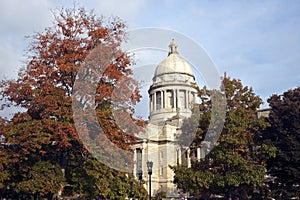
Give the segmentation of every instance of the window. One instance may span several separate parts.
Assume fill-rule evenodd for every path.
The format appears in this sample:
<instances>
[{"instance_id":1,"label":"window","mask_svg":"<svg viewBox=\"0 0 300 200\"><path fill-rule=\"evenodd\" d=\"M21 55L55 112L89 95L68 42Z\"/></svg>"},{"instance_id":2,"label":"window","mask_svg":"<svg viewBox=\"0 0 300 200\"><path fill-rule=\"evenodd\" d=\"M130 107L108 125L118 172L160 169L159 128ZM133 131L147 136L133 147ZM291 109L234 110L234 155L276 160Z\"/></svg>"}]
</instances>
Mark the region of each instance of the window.
<instances>
[{"instance_id":1,"label":"window","mask_svg":"<svg viewBox=\"0 0 300 200\"><path fill-rule=\"evenodd\" d=\"M160 158L162 161L164 154L163 156L163 151L160 151Z\"/></svg>"},{"instance_id":2,"label":"window","mask_svg":"<svg viewBox=\"0 0 300 200\"><path fill-rule=\"evenodd\" d=\"M150 111L154 110L153 109L153 93L150 97Z\"/></svg>"},{"instance_id":3,"label":"window","mask_svg":"<svg viewBox=\"0 0 300 200\"><path fill-rule=\"evenodd\" d=\"M178 104L180 108L186 108L186 102L185 91L184 90L180 90L179 93L179 100Z\"/></svg>"},{"instance_id":4,"label":"window","mask_svg":"<svg viewBox=\"0 0 300 200\"><path fill-rule=\"evenodd\" d=\"M139 170L142 170L142 149L138 148L136 150L136 161L137 159L136 168L138 174Z\"/></svg>"},{"instance_id":5,"label":"window","mask_svg":"<svg viewBox=\"0 0 300 200\"><path fill-rule=\"evenodd\" d=\"M167 90L166 95L166 108L173 108L174 106L173 92L171 90Z\"/></svg>"},{"instance_id":6,"label":"window","mask_svg":"<svg viewBox=\"0 0 300 200\"><path fill-rule=\"evenodd\" d=\"M162 176L164 174L162 165L160 168L160 175Z\"/></svg>"},{"instance_id":7,"label":"window","mask_svg":"<svg viewBox=\"0 0 300 200\"><path fill-rule=\"evenodd\" d=\"M161 105L162 99L162 97L161 92L156 92L156 110L163 108L162 107L162 103Z\"/></svg>"}]
</instances>

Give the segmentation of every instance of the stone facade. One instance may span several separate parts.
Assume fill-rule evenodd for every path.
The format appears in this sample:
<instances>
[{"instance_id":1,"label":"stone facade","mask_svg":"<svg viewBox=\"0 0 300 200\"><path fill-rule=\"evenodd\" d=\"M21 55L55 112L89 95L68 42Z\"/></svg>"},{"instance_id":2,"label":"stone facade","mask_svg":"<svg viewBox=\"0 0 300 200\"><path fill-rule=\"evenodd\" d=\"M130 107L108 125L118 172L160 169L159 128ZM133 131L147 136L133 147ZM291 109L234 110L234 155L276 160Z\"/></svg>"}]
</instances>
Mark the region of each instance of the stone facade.
<instances>
[{"instance_id":1,"label":"stone facade","mask_svg":"<svg viewBox=\"0 0 300 200\"><path fill-rule=\"evenodd\" d=\"M152 188L151 192L153 196L159 192L166 192L169 197L174 197L179 194L173 181L174 174L170 166L180 164L190 166L191 161L189 149L185 148L178 144L178 137L181 133L181 128L183 119L191 116L192 110L192 106L196 103L197 93L197 85L190 65L184 59L180 57L177 50L177 46L173 40L169 46L169 51L168 55L157 67L153 78L153 82L148 91L150 100L150 112L147 130L138 142L133 146L135 163L134 170L135 175L142 171L143 173L142 177L145 182L145 188L148 189L148 175L146 161L153 161ZM194 159L200 159L200 149L196 149L194 155Z\"/></svg>"},{"instance_id":2,"label":"stone facade","mask_svg":"<svg viewBox=\"0 0 300 200\"><path fill-rule=\"evenodd\" d=\"M265 117L269 117L270 111L271 113L271 108L264 108L266 109L261 109L256 112L256 117L258 118Z\"/></svg>"}]
</instances>

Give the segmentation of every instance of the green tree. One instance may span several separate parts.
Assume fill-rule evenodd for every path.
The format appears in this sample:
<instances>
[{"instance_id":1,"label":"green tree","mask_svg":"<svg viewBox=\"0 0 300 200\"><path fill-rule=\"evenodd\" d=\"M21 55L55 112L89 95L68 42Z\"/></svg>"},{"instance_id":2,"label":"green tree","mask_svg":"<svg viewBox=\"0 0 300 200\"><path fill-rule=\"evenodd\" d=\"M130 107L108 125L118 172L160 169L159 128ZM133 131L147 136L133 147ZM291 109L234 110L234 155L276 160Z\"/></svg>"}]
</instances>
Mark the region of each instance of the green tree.
<instances>
[{"instance_id":1,"label":"green tree","mask_svg":"<svg viewBox=\"0 0 300 200\"><path fill-rule=\"evenodd\" d=\"M216 133L209 128L210 120L222 121L218 117L210 116L214 113L221 113L221 111L216 110L212 113L212 98L222 98L222 95L215 95L219 92L204 89L200 90L199 96L202 101L199 106L200 114L197 134L195 139L190 148L198 147L210 150L209 154L199 161L192 162L192 168L187 168L183 166L173 167L175 173L175 177L174 181L179 188L194 195L204 197L213 194L224 195L227 199L236 197L244 199L251 195L254 195L254 191L262 188L266 173L265 174L266 167L265 160L274 154L275 149L261 143L258 145L258 134L266 125L263 119L256 119L256 112L262 101L253 91L253 89L242 85L241 80L231 79L225 75L223 82L224 90L227 103L226 108L225 122L220 137L213 148L205 146L202 142L205 137L212 137L211 141L215 141Z\"/></svg>"},{"instance_id":2,"label":"green tree","mask_svg":"<svg viewBox=\"0 0 300 200\"><path fill-rule=\"evenodd\" d=\"M128 79L134 87L127 89L128 98L123 96L126 105L134 105L140 98L138 87L135 81L129 77L132 73L130 66L133 62L129 56L120 50L120 45L124 41L126 25L120 19L116 18L105 21L103 17L98 18L92 12L88 12L83 8L75 8L69 9L54 10L54 23L52 27L46 28L42 33L37 33L30 37L31 41L28 51L28 61L25 67L20 69L19 75L16 80L5 80L0 83L0 94L1 100L6 102L2 109L8 106L20 106L26 111L17 113L9 120L0 119L0 136L2 141L0 149L0 197L17 199L36 198L40 197L49 198L60 193L64 195L78 195L88 198L99 198L122 199L131 194L143 199L146 195L146 191L140 188L133 177L108 168L92 157L78 137L74 123L72 105L73 86L80 67L84 65L91 51L98 46L103 46L106 52L101 52L101 56L113 54L118 56L110 59L100 77L95 96L97 115L100 124L104 125L103 132L117 146L129 151L129 143L135 141L134 137L119 129L113 120L112 111L112 94L118 80ZM132 116L133 110L131 106L127 111ZM136 124L141 121L132 119Z\"/></svg>"},{"instance_id":3,"label":"green tree","mask_svg":"<svg viewBox=\"0 0 300 200\"><path fill-rule=\"evenodd\" d=\"M289 199L293 197L300 197L300 86L292 90L289 90L280 95L274 95L269 98L268 102L271 108L270 114L268 120L270 125L266 130L263 135L264 140L277 148L276 157L269 160L267 164L268 168L268 172L274 180L268 182L270 187L272 196L277 199Z\"/></svg>"},{"instance_id":4,"label":"green tree","mask_svg":"<svg viewBox=\"0 0 300 200\"><path fill-rule=\"evenodd\" d=\"M25 175L29 178L25 180L24 179L19 182L16 183L16 187L15 188L17 193L24 193L48 197L50 200L56 192L56 191L60 189L64 180L63 174L60 168L57 164L53 164L48 161L41 161L36 163L35 164L35 165L30 168L27 175Z\"/></svg>"}]
</instances>

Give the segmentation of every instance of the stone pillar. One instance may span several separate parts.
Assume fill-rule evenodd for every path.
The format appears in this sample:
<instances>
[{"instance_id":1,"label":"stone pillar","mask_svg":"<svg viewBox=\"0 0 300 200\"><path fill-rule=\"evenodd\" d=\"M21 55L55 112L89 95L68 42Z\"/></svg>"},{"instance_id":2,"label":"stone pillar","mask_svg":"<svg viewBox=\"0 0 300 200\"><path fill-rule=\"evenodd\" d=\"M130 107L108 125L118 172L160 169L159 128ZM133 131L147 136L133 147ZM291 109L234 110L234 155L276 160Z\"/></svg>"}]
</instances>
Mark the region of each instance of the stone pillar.
<instances>
[{"instance_id":1,"label":"stone pillar","mask_svg":"<svg viewBox=\"0 0 300 200\"><path fill-rule=\"evenodd\" d=\"M181 149L180 146L177 150L177 152L178 158L177 156L178 161L178 165L181 165L182 163Z\"/></svg>"},{"instance_id":2,"label":"stone pillar","mask_svg":"<svg viewBox=\"0 0 300 200\"><path fill-rule=\"evenodd\" d=\"M153 110L153 94L150 94L150 101L149 105L150 109L149 107L151 113Z\"/></svg>"},{"instance_id":3,"label":"stone pillar","mask_svg":"<svg viewBox=\"0 0 300 200\"><path fill-rule=\"evenodd\" d=\"M173 108L176 108L177 103L176 102L176 90L175 89L171 90L173 91Z\"/></svg>"},{"instance_id":4,"label":"stone pillar","mask_svg":"<svg viewBox=\"0 0 300 200\"><path fill-rule=\"evenodd\" d=\"M190 148L187 148L187 167L190 168L191 167L191 163L190 152Z\"/></svg>"},{"instance_id":5,"label":"stone pillar","mask_svg":"<svg viewBox=\"0 0 300 200\"><path fill-rule=\"evenodd\" d=\"M173 91L175 91L175 98L176 102L175 107L176 109L179 108L178 101L178 90L177 89Z\"/></svg>"},{"instance_id":6,"label":"stone pillar","mask_svg":"<svg viewBox=\"0 0 300 200\"><path fill-rule=\"evenodd\" d=\"M154 101L153 107L153 111L157 110L156 109L156 92L154 92L154 96L153 103Z\"/></svg>"},{"instance_id":7,"label":"stone pillar","mask_svg":"<svg viewBox=\"0 0 300 200\"><path fill-rule=\"evenodd\" d=\"M188 92L189 91L185 90L185 99L184 97L185 101L185 108L188 109L189 108L188 105L189 107L188 102Z\"/></svg>"},{"instance_id":8,"label":"stone pillar","mask_svg":"<svg viewBox=\"0 0 300 200\"><path fill-rule=\"evenodd\" d=\"M164 90L164 108L167 108L167 90Z\"/></svg>"},{"instance_id":9,"label":"stone pillar","mask_svg":"<svg viewBox=\"0 0 300 200\"><path fill-rule=\"evenodd\" d=\"M163 97L163 92L161 89L160 94L160 99L161 97L160 101L161 99L160 104L161 104L160 109L163 109L164 105L163 106L164 102Z\"/></svg>"},{"instance_id":10,"label":"stone pillar","mask_svg":"<svg viewBox=\"0 0 300 200\"><path fill-rule=\"evenodd\" d=\"M190 104L190 91L187 91L187 101L188 107L187 107L189 110L190 106L189 108Z\"/></svg>"}]
</instances>

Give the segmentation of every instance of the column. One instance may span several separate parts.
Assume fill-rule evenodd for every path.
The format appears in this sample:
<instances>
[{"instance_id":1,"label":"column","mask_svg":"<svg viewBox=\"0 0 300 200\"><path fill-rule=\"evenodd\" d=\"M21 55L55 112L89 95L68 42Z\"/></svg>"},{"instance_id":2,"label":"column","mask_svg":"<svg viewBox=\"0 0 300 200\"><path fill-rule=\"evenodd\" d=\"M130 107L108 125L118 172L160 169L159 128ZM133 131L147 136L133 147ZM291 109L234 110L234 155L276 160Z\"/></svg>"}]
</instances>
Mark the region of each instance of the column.
<instances>
[{"instance_id":1,"label":"column","mask_svg":"<svg viewBox=\"0 0 300 200\"><path fill-rule=\"evenodd\" d=\"M164 109L165 107L165 91L163 90L161 91L162 95L161 93L162 103L162 107L160 108Z\"/></svg>"},{"instance_id":2,"label":"column","mask_svg":"<svg viewBox=\"0 0 300 200\"><path fill-rule=\"evenodd\" d=\"M196 96L195 92L191 93L193 94L193 104L197 103L196 102Z\"/></svg>"},{"instance_id":3,"label":"column","mask_svg":"<svg viewBox=\"0 0 300 200\"><path fill-rule=\"evenodd\" d=\"M167 104L166 99L166 92L167 94L166 90L163 90L163 103L164 101L163 108L165 109Z\"/></svg>"},{"instance_id":4,"label":"column","mask_svg":"<svg viewBox=\"0 0 300 200\"><path fill-rule=\"evenodd\" d=\"M153 111L157 110L156 109L156 92L154 92L154 96L153 103L154 101L153 107Z\"/></svg>"},{"instance_id":5,"label":"column","mask_svg":"<svg viewBox=\"0 0 300 200\"><path fill-rule=\"evenodd\" d=\"M187 167L190 168L191 167L191 163L190 152L190 148L187 148Z\"/></svg>"},{"instance_id":6,"label":"column","mask_svg":"<svg viewBox=\"0 0 300 200\"><path fill-rule=\"evenodd\" d=\"M175 94L175 90L173 89L172 91L173 95L172 93L173 97L173 107L171 108L176 108L175 105L176 105L175 102L176 102L175 97L176 99Z\"/></svg>"},{"instance_id":7,"label":"column","mask_svg":"<svg viewBox=\"0 0 300 200\"><path fill-rule=\"evenodd\" d=\"M188 109L189 108L188 105L189 107L188 102L188 92L189 91L185 90L185 108Z\"/></svg>"},{"instance_id":8,"label":"column","mask_svg":"<svg viewBox=\"0 0 300 200\"><path fill-rule=\"evenodd\" d=\"M188 106L190 106L190 91L187 91L187 100ZM189 108L190 108L190 107L186 107Z\"/></svg>"},{"instance_id":9,"label":"column","mask_svg":"<svg viewBox=\"0 0 300 200\"><path fill-rule=\"evenodd\" d=\"M163 91L161 89L160 94L160 99L161 97L160 101L161 99L160 104L161 104L160 109L163 109L163 105L164 107L163 102L164 104L163 97Z\"/></svg>"},{"instance_id":10,"label":"column","mask_svg":"<svg viewBox=\"0 0 300 200\"><path fill-rule=\"evenodd\" d=\"M179 108L179 92L177 88L176 91L176 108Z\"/></svg>"},{"instance_id":11,"label":"column","mask_svg":"<svg viewBox=\"0 0 300 200\"><path fill-rule=\"evenodd\" d=\"M150 94L150 103L149 104L150 108L150 112L154 111L153 110L153 94Z\"/></svg>"},{"instance_id":12,"label":"column","mask_svg":"<svg viewBox=\"0 0 300 200\"><path fill-rule=\"evenodd\" d=\"M181 149L180 146L177 150L178 159L177 157L178 161L178 165L181 165L182 163Z\"/></svg>"},{"instance_id":13,"label":"column","mask_svg":"<svg viewBox=\"0 0 300 200\"><path fill-rule=\"evenodd\" d=\"M177 105L176 100L176 90L175 89L171 90L173 91L173 108L176 108L176 103Z\"/></svg>"}]
</instances>

